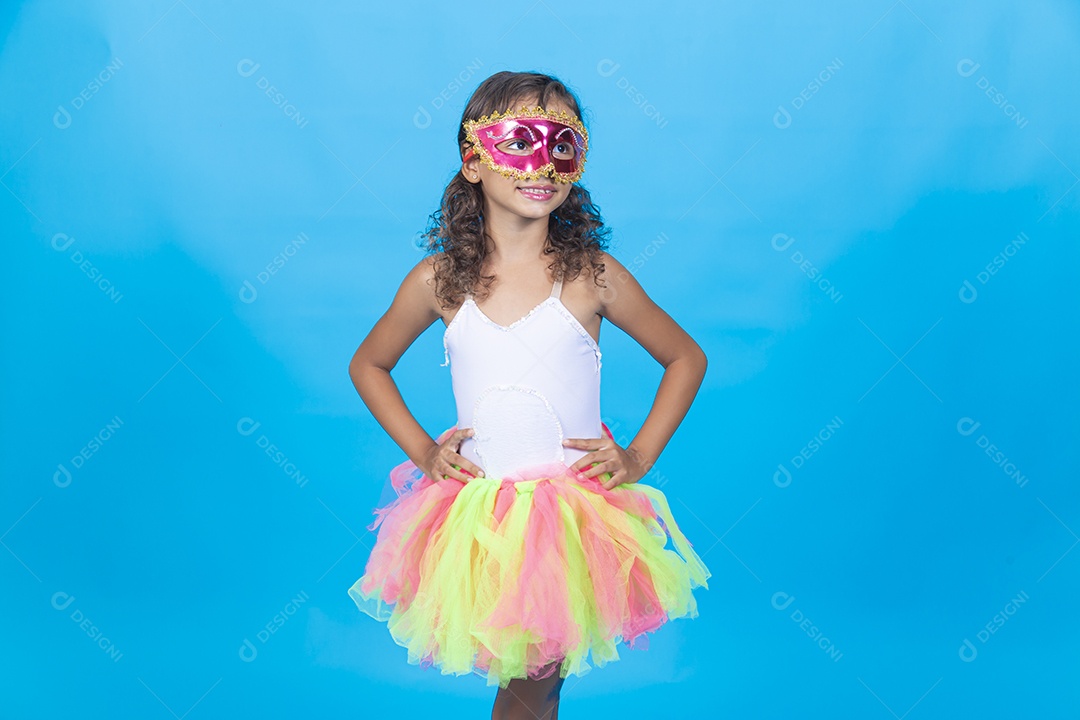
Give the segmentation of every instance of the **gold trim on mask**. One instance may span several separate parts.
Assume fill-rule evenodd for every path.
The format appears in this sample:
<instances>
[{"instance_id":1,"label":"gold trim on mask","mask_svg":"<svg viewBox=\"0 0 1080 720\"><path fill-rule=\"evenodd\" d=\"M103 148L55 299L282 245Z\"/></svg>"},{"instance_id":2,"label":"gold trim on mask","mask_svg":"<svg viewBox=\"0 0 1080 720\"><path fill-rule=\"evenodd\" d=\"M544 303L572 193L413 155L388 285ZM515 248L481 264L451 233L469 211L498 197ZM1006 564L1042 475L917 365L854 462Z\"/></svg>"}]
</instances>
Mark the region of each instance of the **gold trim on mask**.
<instances>
[{"instance_id":1,"label":"gold trim on mask","mask_svg":"<svg viewBox=\"0 0 1080 720\"><path fill-rule=\"evenodd\" d=\"M469 120L462 123L466 133L466 140L485 166L509 179L524 180L534 180L544 177L553 177L556 181L572 183L579 180L584 171L588 147L588 132L577 117L564 111L547 111L539 105L532 108L523 106L518 110L492 113L475 120ZM543 118L571 126L581 134L585 146L576 171L572 173L557 173L554 168L554 163L550 162L530 172L498 166L478 137L477 131L496 123L515 117L536 117Z\"/></svg>"}]
</instances>

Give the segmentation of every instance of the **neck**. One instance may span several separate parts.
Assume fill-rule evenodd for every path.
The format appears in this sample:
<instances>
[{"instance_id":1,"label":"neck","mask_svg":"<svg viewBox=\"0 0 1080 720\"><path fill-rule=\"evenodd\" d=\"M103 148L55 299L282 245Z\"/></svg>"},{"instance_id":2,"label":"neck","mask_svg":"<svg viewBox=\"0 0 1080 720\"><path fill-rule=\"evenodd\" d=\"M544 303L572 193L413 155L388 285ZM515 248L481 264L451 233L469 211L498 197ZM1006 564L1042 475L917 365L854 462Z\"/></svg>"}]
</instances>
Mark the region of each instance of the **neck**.
<instances>
[{"instance_id":1,"label":"neck","mask_svg":"<svg viewBox=\"0 0 1080 720\"><path fill-rule=\"evenodd\" d=\"M486 209L485 229L489 237L488 244L488 258L498 265L532 261L540 257L547 242L549 220L547 215L541 218L525 218L514 214Z\"/></svg>"}]
</instances>

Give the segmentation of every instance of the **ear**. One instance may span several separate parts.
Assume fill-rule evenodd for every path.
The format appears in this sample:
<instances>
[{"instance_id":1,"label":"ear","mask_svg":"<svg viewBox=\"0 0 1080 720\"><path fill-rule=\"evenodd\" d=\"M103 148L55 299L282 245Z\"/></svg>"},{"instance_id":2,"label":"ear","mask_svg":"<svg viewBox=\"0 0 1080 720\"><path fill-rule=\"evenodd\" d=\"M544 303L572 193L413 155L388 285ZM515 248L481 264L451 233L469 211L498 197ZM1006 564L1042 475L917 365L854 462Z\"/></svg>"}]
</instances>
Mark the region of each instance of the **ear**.
<instances>
[{"instance_id":1,"label":"ear","mask_svg":"<svg viewBox=\"0 0 1080 720\"><path fill-rule=\"evenodd\" d=\"M469 182L475 184L480 183L480 176L479 172L480 164L480 159L476 153L471 151L471 146L467 143L462 143L462 156L469 159L463 160L461 172L464 178Z\"/></svg>"}]
</instances>

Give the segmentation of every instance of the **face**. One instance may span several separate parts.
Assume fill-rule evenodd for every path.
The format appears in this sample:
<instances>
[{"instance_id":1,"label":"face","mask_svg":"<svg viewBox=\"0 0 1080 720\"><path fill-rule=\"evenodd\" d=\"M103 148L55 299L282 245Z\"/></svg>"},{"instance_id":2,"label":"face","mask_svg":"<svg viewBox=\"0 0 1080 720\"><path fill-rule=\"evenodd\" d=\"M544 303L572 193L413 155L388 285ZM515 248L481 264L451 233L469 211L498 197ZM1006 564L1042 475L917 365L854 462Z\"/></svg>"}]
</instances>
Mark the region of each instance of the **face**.
<instances>
[{"instance_id":1,"label":"face","mask_svg":"<svg viewBox=\"0 0 1080 720\"><path fill-rule=\"evenodd\" d=\"M486 210L490 204L527 218L544 217L560 206L568 197L573 182L580 178L584 168L588 134L569 106L561 101L553 101L539 111L534 103L511 103L512 110L465 123L467 142L462 173L468 181L481 184L484 190Z\"/></svg>"}]
</instances>

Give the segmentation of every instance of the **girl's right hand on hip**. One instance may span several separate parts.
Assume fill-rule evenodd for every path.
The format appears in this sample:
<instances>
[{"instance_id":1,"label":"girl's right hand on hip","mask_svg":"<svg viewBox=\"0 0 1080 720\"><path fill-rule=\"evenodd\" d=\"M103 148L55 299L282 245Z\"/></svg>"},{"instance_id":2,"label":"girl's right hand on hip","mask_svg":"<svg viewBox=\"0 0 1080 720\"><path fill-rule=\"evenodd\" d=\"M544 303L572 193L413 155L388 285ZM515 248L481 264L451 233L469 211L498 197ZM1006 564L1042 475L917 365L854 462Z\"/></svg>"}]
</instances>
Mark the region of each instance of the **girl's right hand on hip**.
<instances>
[{"instance_id":1,"label":"girl's right hand on hip","mask_svg":"<svg viewBox=\"0 0 1080 720\"><path fill-rule=\"evenodd\" d=\"M473 436L473 428L459 428L446 438L442 443L432 447L427 458L426 466L430 469L428 476L437 481L453 478L462 482L467 482L472 478L484 476L484 471L457 452L462 441L466 438Z\"/></svg>"}]
</instances>

